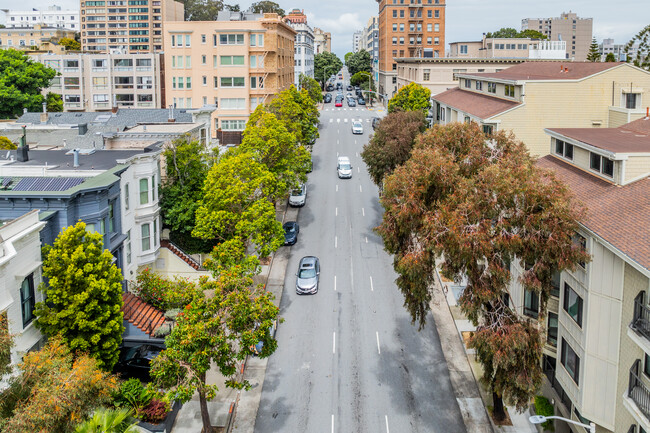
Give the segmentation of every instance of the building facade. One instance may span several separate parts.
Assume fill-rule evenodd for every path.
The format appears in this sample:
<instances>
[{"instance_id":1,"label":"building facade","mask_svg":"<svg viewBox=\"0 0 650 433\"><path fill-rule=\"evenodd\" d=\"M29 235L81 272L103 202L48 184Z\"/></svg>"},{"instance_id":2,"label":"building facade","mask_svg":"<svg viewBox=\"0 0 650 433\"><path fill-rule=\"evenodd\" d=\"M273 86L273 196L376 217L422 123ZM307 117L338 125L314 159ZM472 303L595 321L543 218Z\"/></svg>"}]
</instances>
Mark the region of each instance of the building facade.
<instances>
[{"instance_id":1,"label":"building facade","mask_svg":"<svg viewBox=\"0 0 650 433\"><path fill-rule=\"evenodd\" d=\"M5 49L10 48L23 50L34 49L32 48L40 49L52 44L57 44L60 39L65 38L74 38L75 31L62 28L52 27L48 27L37 24L31 27L0 28L0 49Z\"/></svg>"},{"instance_id":2,"label":"building facade","mask_svg":"<svg viewBox=\"0 0 650 433\"><path fill-rule=\"evenodd\" d=\"M146 53L161 52L163 48L163 38L162 34L164 21L176 21L184 19L184 7L182 3L171 0L90 0L81 2L81 44L83 50L90 51L129 53Z\"/></svg>"},{"instance_id":3,"label":"building facade","mask_svg":"<svg viewBox=\"0 0 650 433\"><path fill-rule=\"evenodd\" d=\"M129 108L164 108L164 101L161 89L162 75L161 62L162 54L147 53L137 54L81 53L71 53L58 55L46 54L30 55L35 60L59 72L45 92L52 92L62 95L64 111L109 111L114 107Z\"/></svg>"},{"instance_id":4,"label":"building facade","mask_svg":"<svg viewBox=\"0 0 650 433\"><path fill-rule=\"evenodd\" d=\"M363 48L370 53L372 61L372 67L373 79L378 83L379 75L379 36L378 17L373 15L368 21L363 31L362 38L362 42Z\"/></svg>"},{"instance_id":5,"label":"building facade","mask_svg":"<svg viewBox=\"0 0 650 433\"><path fill-rule=\"evenodd\" d=\"M404 57L421 58L436 58L445 56L445 0L414 0L409 3L393 0L377 0L379 8L378 20L379 34L379 82L378 91L389 99L397 92L397 64L395 59Z\"/></svg>"},{"instance_id":6,"label":"building facade","mask_svg":"<svg viewBox=\"0 0 650 433\"><path fill-rule=\"evenodd\" d=\"M454 42L449 44L450 49L448 55L455 58L515 58L532 59L561 60L566 58L566 41L555 41L541 40L526 38L486 38L485 35L481 41L459 42Z\"/></svg>"},{"instance_id":7,"label":"building facade","mask_svg":"<svg viewBox=\"0 0 650 433\"><path fill-rule=\"evenodd\" d=\"M32 27L37 24L45 27L54 28L63 28L76 31L80 30L79 10L62 10L61 6L53 5L44 10L33 9L31 10L16 10L4 9L6 20L5 26L8 28L17 28Z\"/></svg>"},{"instance_id":8,"label":"building facade","mask_svg":"<svg viewBox=\"0 0 650 433\"><path fill-rule=\"evenodd\" d=\"M632 59L636 57L638 51L639 45L635 44L631 46L627 54L625 52L625 48L627 44L616 44L613 38L605 38L599 46L601 57L601 61L605 61L608 54L613 54L616 61L625 61L628 57Z\"/></svg>"},{"instance_id":9,"label":"building facade","mask_svg":"<svg viewBox=\"0 0 650 433\"><path fill-rule=\"evenodd\" d=\"M548 144L544 128L555 127L577 127L584 128L617 127L643 117L646 112L642 102L650 99L650 73L627 63L537 61L522 63L495 73L456 73L460 86L438 94L432 97L435 114L435 122L442 124L453 122L477 122L488 133L497 130L511 130L519 140L523 141L533 155L542 156L548 154Z\"/></svg>"},{"instance_id":10,"label":"building facade","mask_svg":"<svg viewBox=\"0 0 650 433\"><path fill-rule=\"evenodd\" d=\"M243 131L250 113L260 104L268 102L277 93L291 86L294 82L294 49L296 32L276 14L258 14L221 11L217 21L201 22L166 22L165 27L165 46L164 61L166 66L165 83L166 102L180 108L190 108L213 104L217 107L213 115L214 130L233 131Z\"/></svg>"},{"instance_id":11,"label":"building facade","mask_svg":"<svg viewBox=\"0 0 650 433\"><path fill-rule=\"evenodd\" d=\"M301 74L314 79L314 33L312 29L307 23L307 18L303 11L294 8L288 15L284 17L285 21L296 31L294 50L294 78L296 87L299 87L299 79Z\"/></svg>"},{"instance_id":12,"label":"building facade","mask_svg":"<svg viewBox=\"0 0 650 433\"><path fill-rule=\"evenodd\" d=\"M315 26L313 30L314 32L314 40L315 54L326 52L331 52L331 32L326 32L321 29Z\"/></svg>"},{"instance_id":13,"label":"building facade","mask_svg":"<svg viewBox=\"0 0 650 433\"><path fill-rule=\"evenodd\" d=\"M572 59L576 61L586 61L593 35L593 18L579 18L576 13L571 12L567 13L563 12L560 17L550 18L527 18L522 20L522 30L533 30L538 31L546 36L551 41L564 41L567 43L566 52L566 59Z\"/></svg>"},{"instance_id":14,"label":"building facade","mask_svg":"<svg viewBox=\"0 0 650 433\"><path fill-rule=\"evenodd\" d=\"M352 52L358 52L362 49L366 49L365 48L362 43L363 33L362 29L361 31L355 31L352 36Z\"/></svg>"}]
</instances>

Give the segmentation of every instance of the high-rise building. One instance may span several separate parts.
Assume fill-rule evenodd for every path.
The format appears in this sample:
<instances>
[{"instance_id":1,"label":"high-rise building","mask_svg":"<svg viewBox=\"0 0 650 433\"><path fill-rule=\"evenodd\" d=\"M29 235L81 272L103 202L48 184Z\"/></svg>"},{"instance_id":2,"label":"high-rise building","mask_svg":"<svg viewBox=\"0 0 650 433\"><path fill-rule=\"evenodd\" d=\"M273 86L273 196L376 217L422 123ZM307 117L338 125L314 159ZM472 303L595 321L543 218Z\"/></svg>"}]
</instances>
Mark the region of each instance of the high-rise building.
<instances>
[{"instance_id":1,"label":"high-rise building","mask_svg":"<svg viewBox=\"0 0 650 433\"><path fill-rule=\"evenodd\" d=\"M173 0L81 0L81 44L83 50L109 52L134 53L159 52L163 50L163 22L184 20L184 4Z\"/></svg>"},{"instance_id":2,"label":"high-rise building","mask_svg":"<svg viewBox=\"0 0 650 433\"><path fill-rule=\"evenodd\" d=\"M368 21L363 30L361 44L363 49L364 49L370 53L372 62L372 66L373 80L378 81L379 53L379 41L378 18L377 16L373 16Z\"/></svg>"},{"instance_id":3,"label":"high-rise building","mask_svg":"<svg viewBox=\"0 0 650 433\"><path fill-rule=\"evenodd\" d=\"M299 78L301 74L314 78L314 33L312 29L307 23L307 17L304 12L298 9L293 9L284 19L296 32L295 41L294 64L294 77L296 86L299 86Z\"/></svg>"},{"instance_id":4,"label":"high-rise building","mask_svg":"<svg viewBox=\"0 0 650 433\"><path fill-rule=\"evenodd\" d=\"M325 32L321 29L315 26L313 30L314 32L314 43L315 51L314 49L315 54L326 52L331 52L331 32Z\"/></svg>"},{"instance_id":5,"label":"high-rise building","mask_svg":"<svg viewBox=\"0 0 650 433\"><path fill-rule=\"evenodd\" d=\"M379 8L378 22L379 28L379 93L392 97L397 92L397 64L393 59L402 57L423 58L444 57L445 49L445 0L416 0L412 0L407 4L393 0L377 0Z\"/></svg>"},{"instance_id":6,"label":"high-rise building","mask_svg":"<svg viewBox=\"0 0 650 433\"><path fill-rule=\"evenodd\" d=\"M363 44L361 43L363 35L363 31L359 31L355 31L353 34L352 39L352 52L358 52L363 48L364 48Z\"/></svg>"},{"instance_id":7,"label":"high-rise building","mask_svg":"<svg viewBox=\"0 0 650 433\"><path fill-rule=\"evenodd\" d=\"M53 5L44 10L40 10L35 8L31 10L14 10L4 9L6 19L5 26L8 28L13 28L32 27L37 24L47 27L54 28L62 28L79 31L80 27L79 16L79 10L62 10L61 6Z\"/></svg>"},{"instance_id":8,"label":"high-rise building","mask_svg":"<svg viewBox=\"0 0 650 433\"><path fill-rule=\"evenodd\" d=\"M563 12L560 17L550 18L527 18L522 20L522 30L533 30L538 31L546 36L552 41L566 41L567 45L566 49L567 51L566 58L578 61L586 61L590 46L592 41L593 29L593 18L579 18L576 13L571 12L567 13Z\"/></svg>"},{"instance_id":9,"label":"high-rise building","mask_svg":"<svg viewBox=\"0 0 650 433\"><path fill-rule=\"evenodd\" d=\"M637 54L639 46L638 43L633 45L629 48L628 53L625 53L625 49L628 44L615 44L614 39L610 38L606 38L599 46L601 57L601 61L605 61L606 57L609 53L613 54L616 61L625 61L629 58L634 59Z\"/></svg>"},{"instance_id":10,"label":"high-rise building","mask_svg":"<svg viewBox=\"0 0 650 433\"><path fill-rule=\"evenodd\" d=\"M166 22L164 32L165 47L164 54L166 103L181 108L195 108L214 104L218 107L212 114L214 130L233 131L243 131L250 114L260 104L268 102L277 93L291 86L294 82L294 49L296 32L275 13L258 14L249 12L239 12L221 11L216 21L184 21Z\"/></svg>"}]
</instances>

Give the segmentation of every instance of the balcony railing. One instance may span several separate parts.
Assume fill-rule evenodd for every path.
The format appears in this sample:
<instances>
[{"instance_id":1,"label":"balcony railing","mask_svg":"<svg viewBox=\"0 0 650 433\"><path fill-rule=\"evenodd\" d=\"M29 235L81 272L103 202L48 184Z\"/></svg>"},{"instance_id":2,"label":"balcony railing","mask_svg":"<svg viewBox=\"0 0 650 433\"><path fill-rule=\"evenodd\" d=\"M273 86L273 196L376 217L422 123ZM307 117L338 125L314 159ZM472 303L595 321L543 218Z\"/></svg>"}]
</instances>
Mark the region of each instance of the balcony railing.
<instances>
[{"instance_id":1,"label":"balcony railing","mask_svg":"<svg viewBox=\"0 0 650 433\"><path fill-rule=\"evenodd\" d=\"M650 417L650 391L646 385L641 380L639 376L640 372L641 360L637 359L630 369L628 389L628 397L634 401L639 409L646 417Z\"/></svg>"},{"instance_id":2,"label":"balcony railing","mask_svg":"<svg viewBox=\"0 0 650 433\"><path fill-rule=\"evenodd\" d=\"M634 304L633 320L630 327L639 334L649 340L650 340L650 310L644 303L641 299L635 299Z\"/></svg>"}]
</instances>

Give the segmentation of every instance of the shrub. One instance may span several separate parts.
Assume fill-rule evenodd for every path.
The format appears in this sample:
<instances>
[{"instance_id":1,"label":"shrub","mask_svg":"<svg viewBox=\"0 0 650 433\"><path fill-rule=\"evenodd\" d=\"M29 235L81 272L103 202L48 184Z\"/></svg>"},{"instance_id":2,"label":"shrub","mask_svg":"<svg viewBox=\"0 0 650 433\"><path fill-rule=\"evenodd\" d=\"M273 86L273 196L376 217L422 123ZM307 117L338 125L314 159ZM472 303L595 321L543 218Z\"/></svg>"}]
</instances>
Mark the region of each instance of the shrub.
<instances>
[{"instance_id":1,"label":"shrub","mask_svg":"<svg viewBox=\"0 0 650 433\"><path fill-rule=\"evenodd\" d=\"M543 396L535 396L534 403L536 415L547 416L554 416L554 408L547 398ZM555 431L554 427L553 420L549 420L542 424L542 426L544 429L552 432Z\"/></svg>"},{"instance_id":2,"label":"shrub","mask_svg":"<svg viewBox=\"0 0 650 433\"><path fill-rule=\"evenodd\" d=\"M179 309L172 309L165 312L164 316L166 320L175 320L177 315L183 310Z\"/></svg>"},{"instance_id":3,"label":"shrub","mask_svg":"<svg viewBox=\"0 0 650 433\"><path fill-rule=\"evenodd\" d=\"M187 279L177 277L173 280L166 279L147 268L139 273L135 282L133 292L146 302L164 311L183 308L196 298L204 295L199 287L193 282Z\"/></svg>"},{"instance_id":4,"label":"shrub","mask_svg":"<svg viewBox=\"0 0 650 433\"><path fill-rule=\"evenodd\" d=\"M159 399L152 399L145 409L141 412L141 419L146 422L150 423L155 424L161 423L165 418L168 412L170 411L169 406L167 403Z\"/></svg>"},{"instance_id":5,"label":"shrub","mask_svg":"<svg viewBox=\"0 0 650 433\"><path fill-rule=\"evenodd\" d=\"M163 338L170 334L172 329L171 323L167 322L166 322L156 329L154 333L154 337L159 338Z\"/></svg>"},{"instance_id":6,"label":"shrub","mask_svg":"<svg viewBox=\"0 0 650 433\"><path fill-rule=\"evenodd\" d=\"M0 136L0 150L13 150L17 148L17 147L9 138L2 136Z\"/></svg>"},{"instance_id":7,"label":"shrub","mask_svg":"<svg viewBox=\"0 0 650 433\"><path fill-rule=\"evenodd\" d=\"M118 391L113 397L113 404L119 408L127 408L132 409L136 417L140 417L144 408L147 407L157 394L157 392L150 388L144 386L137 378L132 378L122 383Z\"/></svg>"}]
</instances>

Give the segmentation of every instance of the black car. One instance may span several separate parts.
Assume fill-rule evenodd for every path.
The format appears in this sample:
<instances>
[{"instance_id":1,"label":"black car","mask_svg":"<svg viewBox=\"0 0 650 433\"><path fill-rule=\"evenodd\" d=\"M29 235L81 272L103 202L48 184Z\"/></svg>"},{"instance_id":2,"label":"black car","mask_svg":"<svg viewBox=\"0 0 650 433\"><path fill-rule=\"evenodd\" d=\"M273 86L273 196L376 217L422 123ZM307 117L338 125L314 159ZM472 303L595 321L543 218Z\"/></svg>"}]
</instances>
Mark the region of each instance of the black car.
<instances>
[{"instance_id":1,"label":"black car","mask_svg":"<svg viewBox=\"0 0 650 433\"><path fill-rule=\"evenodd\" d=\"M338 82L336 84L336 88L337 90L342 89L342 83Z\"/></svg>"},{"instance_id":2,"label":"black car","mask_svg":"<svg viewBox=\"0 0 650 433\"><path fill-rule=\"evenodd\" d=\"M352 91L353 89L354 88L350 85L348 85L346 90L348 91Z\"/></svg>"},{"instance_id":3,"label":"black car","mask_svg":"<svg viewBox=\"0 0 650 433\"><path fill-rule=\"evenodd\" d=\"M329 83L326 87L326 91L329 92L333 91L334 90L334 86L330 84Z\"/></svg>"},{"instance_id":4,"label":"black car","mask_svg":"<svg viewBox=\"0 0 650 433\"><path fill-rule=\"evenodd\" d=\"M330 103L332 101L332 97L330 93L326 93L328 94L325 94L324 98L324 102L326 103Z\"/></svg>"},{"instance_id":5,"label":"black car","mask_svg":"<svg viewBox=\"0 0 650 433\"><path fill-rule=\"evenodd\" d=\"M356 89L355 90L355 94L358 96L362 96L362 91L358 88Z\"/></svg>"},{"instance_id":6,"label":"black car","mask_svg":"<svg viewBox=\"0 0 650 433\"><path fill-rule=\"evenodd\" d=\"M118 373L123 379L133 378L137 378L144 382L152 381L149 373L151 366L151 361L157 357L165 347L152 344L142 344L131 347L122 347L120 350L120 355L118 363L114 366L114 372Z\"/></svg>"},{"instance_id":7,"label":"black car","mask_svg":"<svg viewBox=\"0 0 650 433\"><path fill-rule=\"evenodd\" d=\"M299 225L296 221L291 221L283 224L284 234L285 240L284 245L294 245L297 241L297 236L299 232Z\"/></svg>"},{"instance_id":8,"label":"black car","mask_svg":"<svg viewBox=\"0 0 650 433\"><path fill-rule=\"evenodd\" d=\"M353 98L349 98L348 97L347 102L348 107L356 107L356 102Z\"/></svg>"},{"instance_id":9,"label":"black car","mask_svg":"<svg viewBox=\"0 0 650 433\"><path fill-rule=\"evenodd\" d=\"M379 125L380 119L379 117L373 117L371 123L373 130Z\"/></svg>"},{"instance_id":10,"label":"black car","mask_svg":"<svg viewBox=\"0 0 650 433\"><path fill-rule=\"evenodd\" d=\"M366 105L365 99L363 97L359 96L357 99L357 103L360 105Z\"/></svg>"}]
</instances>

